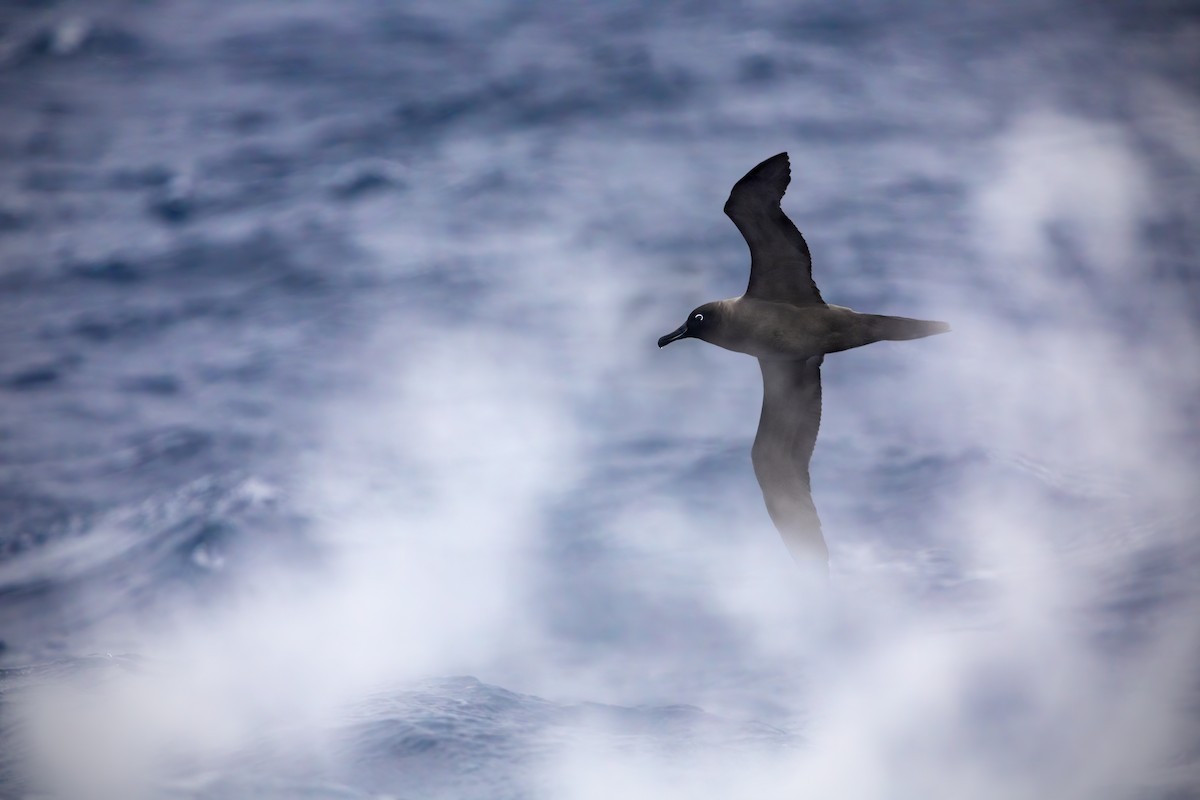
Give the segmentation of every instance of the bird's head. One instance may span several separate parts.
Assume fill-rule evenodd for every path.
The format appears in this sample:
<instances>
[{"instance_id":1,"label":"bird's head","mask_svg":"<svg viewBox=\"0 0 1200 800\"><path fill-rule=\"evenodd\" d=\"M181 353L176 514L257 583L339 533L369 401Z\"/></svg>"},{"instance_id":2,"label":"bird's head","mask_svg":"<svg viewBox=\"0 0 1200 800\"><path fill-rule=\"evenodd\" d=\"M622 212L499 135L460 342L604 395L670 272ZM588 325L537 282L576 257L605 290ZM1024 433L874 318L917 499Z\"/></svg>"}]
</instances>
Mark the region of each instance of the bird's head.
<instances>
[{"instance_id":1,"label":"bird's head","mask_svg":"<svg viewBox=\"0 0 1200 800\"><path fill-rule=\"evenodd\" d=\"M691 312L683 325L658 340L658 347L663 347L672 342L684 338L697 338L711 342L719 327L722 315L722 310L720 302L711 302L698 307Z\"/></svg>"}]
</instances>

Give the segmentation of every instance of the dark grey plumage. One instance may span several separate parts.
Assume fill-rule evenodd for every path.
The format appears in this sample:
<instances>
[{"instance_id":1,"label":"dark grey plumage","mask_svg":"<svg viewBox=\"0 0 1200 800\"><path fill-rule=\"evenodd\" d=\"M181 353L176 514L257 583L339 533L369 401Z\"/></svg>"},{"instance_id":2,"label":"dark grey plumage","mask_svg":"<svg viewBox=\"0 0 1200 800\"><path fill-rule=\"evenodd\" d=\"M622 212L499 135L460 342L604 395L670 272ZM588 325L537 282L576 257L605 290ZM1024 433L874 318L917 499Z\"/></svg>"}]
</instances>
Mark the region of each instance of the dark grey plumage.
<instances>
[{"instance_id":1,"label":"dark grey plumage","mask_svg":"<svg viewBox=\"0 0 1200 800\"><path fill-rule=\"evenodd\" d=\"M807 244L799 230L783 212L780 204L790 180L790 164L786 153L782 153L761 163L735 184L723 209L749 244L751 252L751 272L748 286L744 296L796 305L823 305L824 301L811 276L811 255Z\"/></svg>"},{"instance_id":2,"label":"dark grey plumage","mask_svg":"<svg viewBox=\"0 0 1200 800\"><path fill-rule=\"evenodd\" d=\"M811 494L809 467L820 425L822 396L820 373L823 356L815 356L805 360L759 360L763 381L763 401L759 424L752 450L752 464L770 516L792 554L828 560L828 550L822 535L820 521Z\"/></svg>"},{"instance_id":3,"label":"dark grey plumage","mask_svg":"<svg viewBox=\"0 0 1200 800\"><path fill-rule=\"evenodd\" d=\"M781 153L758 165L735 184L724 209L744 237L751 252L751 273L746 292L741 297L707 303L695 309L681 327L659 339L660 347L682 338L698 338L728 349L757 356L762 371L764 392L760 421L752 450L752 462L770 516L797 562L827 561L828 552L811 494L809 466L819 428L821 412L820 369L824 355L878 341L920 338L949 330L947 323L855 312L847 308L826 304L812 278L810 251L801 233L781 209L780 203L791 177L787 153Z\"/></svg>"}]
</instances>

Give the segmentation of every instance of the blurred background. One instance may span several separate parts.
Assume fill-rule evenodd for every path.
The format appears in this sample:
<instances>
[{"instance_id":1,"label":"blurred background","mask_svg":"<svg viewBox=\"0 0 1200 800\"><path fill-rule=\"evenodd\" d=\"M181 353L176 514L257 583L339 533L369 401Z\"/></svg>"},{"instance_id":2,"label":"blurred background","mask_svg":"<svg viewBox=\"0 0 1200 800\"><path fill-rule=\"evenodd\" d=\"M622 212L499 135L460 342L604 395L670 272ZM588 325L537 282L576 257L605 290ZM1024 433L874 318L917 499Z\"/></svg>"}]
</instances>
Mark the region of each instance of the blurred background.
<instances>
[{"instance_id":1,"label":"blurred background","mask_svg":"<svg viewBox=\"0 0 1200 800\"><path fill-rule=\"evenodd\" d=\"M1192 2L752 2L748 3L350 2L205 3L188 0L22 1L0 7L0 795L79 798L1200 797L1198 526L1200 522L1200 6ZM654 346L694 305L743 292L749 253L721 209L731 185L758 161L788 150L794 178L782 206L807 237L824 297L860 310L950 321L951 335L838 353L824 364L825 416L811 469L833 565L828 588L805 586L767 517L748 459L762 394L754 360L694 342Z\"/></svg>"}]
</instances>

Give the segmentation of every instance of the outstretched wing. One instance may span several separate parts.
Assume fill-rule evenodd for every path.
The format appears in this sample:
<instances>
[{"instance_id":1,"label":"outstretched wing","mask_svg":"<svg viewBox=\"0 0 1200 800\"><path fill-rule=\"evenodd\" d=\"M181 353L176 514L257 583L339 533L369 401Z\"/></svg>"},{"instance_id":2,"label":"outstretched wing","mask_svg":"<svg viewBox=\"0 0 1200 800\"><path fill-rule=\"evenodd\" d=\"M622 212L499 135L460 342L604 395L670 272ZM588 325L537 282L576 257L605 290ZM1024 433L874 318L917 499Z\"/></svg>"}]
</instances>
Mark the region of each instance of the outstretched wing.
<instances>
[{"instance_id":1,"label":"outstretched wing","mask_svg":"<svg viewBox=\"0 0 1200 800\"><path fill-rule=\"evenodd\" d=\"M752 450L752 463L771 518L793 556L799 563L828 562L828 550L822 535L820 521L811 496L809 465L819 428L821 412L820 366L824 357L818 356L804 360L759 360L763 376L764 396L759 426Z\"/></svg>"},{"instance_id":2,"label":"outstretched wing","mask_svg":"<svg viewBox=\"0 0 1200 800\"><path fill-rule=\"evenodd\" d=\"M751 273L746 296L769 301L803 305L825 304L811 276L811 259L808 247L801 233L781 209L780 202L790 181L790 166L787 153L781 153L760 163L734 185L724 209L746 240L751 253Z\"/></svg>"}]
</instances>

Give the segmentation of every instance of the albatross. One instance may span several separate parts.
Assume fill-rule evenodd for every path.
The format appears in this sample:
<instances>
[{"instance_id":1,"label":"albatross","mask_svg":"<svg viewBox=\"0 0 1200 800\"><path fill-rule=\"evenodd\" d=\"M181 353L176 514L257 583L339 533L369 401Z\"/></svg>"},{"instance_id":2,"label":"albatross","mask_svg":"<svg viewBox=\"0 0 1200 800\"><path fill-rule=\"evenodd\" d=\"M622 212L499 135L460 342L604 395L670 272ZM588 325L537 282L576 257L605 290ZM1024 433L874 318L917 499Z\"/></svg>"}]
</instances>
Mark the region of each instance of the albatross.
<instances>
[{"instance_id":1,"label":"albatross","mask_svg":"<svg viewBox=\"0 0 1200 800\"><path fill-rule=\"evenodd\" d=\"M811 494L809 465L817 436L821 413L821 365L825 355L877 342L915 339L949 331L945 322L861 313L825 302L812 278L810 251L801 233L781 209L781 200L790 182L790 162L786 151L759 163L735 184L723 209L748 243L751 259L749 284L743 296L706 303L692 310L683 325L658 340L659 348L683 338L694 338L758 358L763 380L763 404L750 458L770 516L793 557L801 564L828 563L828 550Z\"/></svg>"}]
</instances>

